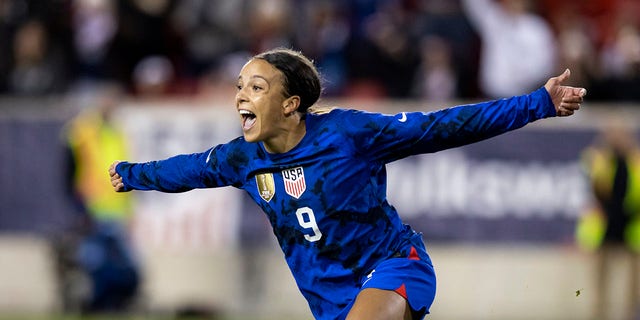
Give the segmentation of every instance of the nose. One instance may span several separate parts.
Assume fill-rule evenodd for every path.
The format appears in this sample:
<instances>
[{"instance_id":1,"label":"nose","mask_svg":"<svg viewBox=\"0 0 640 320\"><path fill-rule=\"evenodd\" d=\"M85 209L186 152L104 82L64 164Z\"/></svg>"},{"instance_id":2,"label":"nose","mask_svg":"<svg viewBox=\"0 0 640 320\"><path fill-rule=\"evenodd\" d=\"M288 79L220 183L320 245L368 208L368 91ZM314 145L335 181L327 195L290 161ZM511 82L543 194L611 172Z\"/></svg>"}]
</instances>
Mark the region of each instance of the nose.
<instances>
[{"instance_id":1,"label":"nose","mask_svg":"<svg viewBox=\"0 0 640 320\"><path fill-rule=\"evenodd\" d=\"M241 90L238 90L235 97L236 101L236 105L240 105L241 103L249 101L248 100L247 96L244 92L244 89L239 89Z\"/></svg>"}]
</instances>

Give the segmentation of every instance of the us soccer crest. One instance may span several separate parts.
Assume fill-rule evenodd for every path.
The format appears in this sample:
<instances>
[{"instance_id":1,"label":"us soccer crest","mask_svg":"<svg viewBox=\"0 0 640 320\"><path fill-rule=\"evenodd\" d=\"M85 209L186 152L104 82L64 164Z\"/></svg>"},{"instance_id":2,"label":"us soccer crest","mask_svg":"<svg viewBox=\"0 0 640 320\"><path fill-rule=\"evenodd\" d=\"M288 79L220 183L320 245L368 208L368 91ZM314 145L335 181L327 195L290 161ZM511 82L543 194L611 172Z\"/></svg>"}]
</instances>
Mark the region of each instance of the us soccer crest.
<instances>
[{"instance_id":1,"label":"us soccer crest","mask_svg":"<svg viewBox=\"0 0 640 320\"><path fill-rule=\"evenodd\" d=\"M260 197L267 202L271 200L275 194L275 187L273 175L272 173L264 173L256 175L256 181Z\"/></svg>"},{"instance_id":2,"label":"us soccer crest","mask_svg":"<svg viewBox=\"0 0 640 320\"><path fill-rule=\"evenodd\" d=\"M282 173L286 193L297 199L301 196L306 189L306 185L303 168L301 167L292 168L283 170Z\"/></svg>"}]
</instances>

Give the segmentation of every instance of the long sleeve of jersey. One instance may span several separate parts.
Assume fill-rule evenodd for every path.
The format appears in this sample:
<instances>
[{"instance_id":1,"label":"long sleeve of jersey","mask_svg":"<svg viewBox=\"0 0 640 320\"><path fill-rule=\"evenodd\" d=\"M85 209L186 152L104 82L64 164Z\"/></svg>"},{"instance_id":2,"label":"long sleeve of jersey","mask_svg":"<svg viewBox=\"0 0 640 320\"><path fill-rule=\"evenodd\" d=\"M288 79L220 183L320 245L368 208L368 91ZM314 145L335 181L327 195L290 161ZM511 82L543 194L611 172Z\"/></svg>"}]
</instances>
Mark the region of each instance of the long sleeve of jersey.
<instances>
[{"instance_id":1,"label":"long sleeve of jersey","mask_svg":"<svg viewBox=\"0 0 640 320\"><path fill-rule=\"evenodd\" d=\"M164 160L141 163L136 163L122 162L117 165L116 170L123 179L126 191L134 189L139 190L156 190L164 192L183 192L200 187L205 187L204 183L199 178L204 167L197 164L205 161L207 152L199 154L179 155Z\"/></svg>"},{"instance_id":2,"label":"long sleeve of jersey","mask_svg":"<svg viewBox=\"0 0 640 320\"><path fill-rule=\"evenodd\" d=\"M143 163L136 163L122 162L117 165L116 170L123 179L125 186L125 191L134 190L154 190L172 193L183 192L198 188L222 187L234 184L233 178L238 168L230 167L228 163L220 162L217 155L226 145L220 145L204 152L174 156L164 160L154 161Z\"/></svg>"},{"instance_id":3,"label":"long sleeve of jersey","mask_svg":"<svg viewBox=\"0 0 640 320\"><path fill-rule=\"evenodd\" d=\"M386 115L356 111L347 112L339 117L346 135L351 136L356 149L369 157L386 163L416 154L431 153L480 141L524 126L536 120L556 115L556 110L546 89L542 87L531 94L473 104L458 106L427 113L419 112L405 112L394 115Z\"/></svg>"}]
</instances>

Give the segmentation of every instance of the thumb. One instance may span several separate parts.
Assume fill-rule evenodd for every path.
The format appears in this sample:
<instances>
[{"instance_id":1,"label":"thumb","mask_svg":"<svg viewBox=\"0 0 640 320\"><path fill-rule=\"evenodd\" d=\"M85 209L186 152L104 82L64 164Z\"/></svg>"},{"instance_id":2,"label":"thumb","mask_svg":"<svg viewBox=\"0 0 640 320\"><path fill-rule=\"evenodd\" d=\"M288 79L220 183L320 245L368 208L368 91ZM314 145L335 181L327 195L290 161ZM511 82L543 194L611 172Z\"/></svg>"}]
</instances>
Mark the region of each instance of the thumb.
<instances>
[{"instance_id":1,"label":"thumb","mask_svg":"<svg viewBox=\"0 0 640 320\"><path fill-rule=\"evenodd\" d=\"M558 83L559 84L560 84L565 81L569 78L571 74L570 69L567 68L563 73L556 78Z\"/></svg>"}]
</instances>

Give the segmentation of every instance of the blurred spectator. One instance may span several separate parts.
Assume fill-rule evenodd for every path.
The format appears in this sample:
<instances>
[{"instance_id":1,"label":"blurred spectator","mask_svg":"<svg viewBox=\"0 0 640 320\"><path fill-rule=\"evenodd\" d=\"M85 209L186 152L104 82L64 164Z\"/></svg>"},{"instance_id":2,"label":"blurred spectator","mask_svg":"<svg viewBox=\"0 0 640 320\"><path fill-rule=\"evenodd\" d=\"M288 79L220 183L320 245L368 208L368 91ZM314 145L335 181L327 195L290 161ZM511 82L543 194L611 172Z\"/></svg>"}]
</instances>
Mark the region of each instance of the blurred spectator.
<instances>
[{"instance_id":1,"label":"blurred spectator","mask_svg":"<svg viewBox=\"0 0 640 320\"><path fill-rule=\"evenodd\" d=\"M569 68L571 71L571 79L572 83L579 83L589 89L589 93L590 99L598 93L593 92L593 81L597 78L600 71L597 64L598 54L595 44L596 33L594 23L584 15L580 13L579 4L573 4L568 2L561 6L557 6L551 18L556 28L558 43L558 64L559 68Z\"/></svg>"},{"instance_id":2,"label":"blurred spectator","mask_svg":"<svg viewBox=\"0 0 640 320\"><path fill-rule=\"evenodd\" d=\"M481 58L479 67L480 85L485 96L493 98L507 97L530 91L536 88L555 71L557 49L553 32L548 23L541 17L531 12L529 0L462 0L465 11L478 32L482 40Z\"/></svg>"},{"instance_id":3,"label":"blurred spectator","mask_svg":"<svg viewBox=\"0 0 640 320\"><path fill-rule=\"evenodd\" d=\"M13 43L13 63L8 76L8 88L11 93L22 95L39 95L59 93L66 89L67 81L64 68L64 58L61 52L56 50L57 48L49 43L48 33L44 24L39 20L34 19L26 22L18 27Z\"/></svg>"},{"instance_id":4,"label":"blurred spectator","mask_svg":"<svg viewBox=\"0 0 640 320\"><path fill-rule=\"evenodd\" d=\"M607 87L601 88L605 99L623 101L640 101L640 20L636 15L639 11L627 6L622 6L619 13L616 17L614 24L614 28L610 38L605 42L601 52L601 63L603 74L603 78ZM640 9L640 4L633 4L638 6Z\"/></svg>"},{"instance_id":5,"label":"blurred spectator","mask_svg":"<svg viewBox=\"0 0 640 320\"><path fill-rule=\"evenodd\" d=\"M146 98L161 97L166 95L171 92L174 78L174 68L170 60L166 57L159 55L154 55L143 58L134 68L132 77L133 81L133 92L136 96Z\"/></svg>"},{"instance_id":6,"label":"blurred spectator","mask_svg":"<svg viewBox=\"0 0 640 320\"><path fill-rule=\"evenodd\" d=\"M615 292L615 297L625 299L624 315L619 319L635 319L638 311L638 293L639 287L637 254L640 250L640 153L634 132L629 125L617 120L609 123L593 145L584 151L582 161L592 187L594 199L593 204L580 219L576 231L578 244L587 249L597 249L596 288L595 319L613 319L611 306L607 303ZM614 276L622 276L626 285L624 294L613 288ZM623 274L615 272L619 264L625 264L629 273Z\"/></svg>"},{"instance_id":7,"label":"blurred spectator","mask_svg":"<svg viewBox=\"0 0 640 320\"><path fill-rule=\"evenodd\" d=\"M177 0L157 0L153 1L143 0L116 0L117 6L118 28L109 52L109 69L111 73L111 78L116 80L130 90L134 90L134 70L140 61L146 57L158 55L166 57L171 61L175 69L174 81L178 82L182 80L184 60L184 42L182 36L174 27L172 17Z\"/></svg>"},{"instance_id":8,"label":"blurred spectator","mask_svg":"<svg viewBox=\"0 0 640 320\"><path fill-rule=\"evenodd\" d=\"M104 92L99 93L94 106L83 111L67 125L64 132L69 150L68 162L69 194L85 216L88 223L84 236L77 245L75 256L76 262L89 277L91 285L91 294L83 304L83 311L89 313L108 313L128 311L135 301L140 283L139 267L129 241L129 224L132 211L130 195L117 194L112 191L109 177L105 174L106 162L127 158L127 149L123 135L110 121L120 93L117 88L107 87Z\"/></svg>"},{"instance_id":9,"label":"blurred spectator","mask_svg":"<svg viewBox=\"0 0 640 320\"><path fill-rule=\"evenodd\" d=\"M295 41L306 55L314 58L314 62L324 78L324 95L329 96L341 95L348 80L348 68L345 57L346 49L351 33L346 5L342 1L332 0L308 0L298 2L299 10L302 14L296 16Z\"/></svg>"},{"instance_id":10,"label":"blurred spectator","mask_svg":"<svg viewBox=\"0 0 640 320\"><path fill-rule=\"evenodd\" d=\"M248 0L247 7L247 15L245 18L249 39L250 50L253 52L262 52L269 49L277 47L292 47L292 31L293 25L290 17L294 14L292 8L294 2L286 0Z\"/></svg>"},{"instance_id":11,"label":"blurred spectator","mask_svg":"<svg viewBox=\"0 0 640 320\"><path fill-rule=\"evenodd\" d=\"M420 13L415 26L421 38L434 37L442 39L449 48L450 59L455 73L456 83L455 93L457 98L475 98L479 96L478 81L478 54L480 46L480 40L462 9L459 1L443 0L422 0L417 3ZM423 47L423 54L422 59L424 59L424 50L430 50Z\"/></svg>"},{"instance_id":12,"label":"blurred spectator","mask_svg":"<svg viewBox=\"0 0 640 320\"><path fill-rule=\"evenodd\" d=\"M416 40L416 33L412 32L415 15L413 8L404 8L405 2L399 1L375 2L374 7L369 7L366 1L361 3L356 1L357 5L353 7L357 11L356 15L363 19L362 26L354 31L347 50L347 63L349 67L349 77L351 82L348 86L353 86L359 90L363 89L362 85L373 94L396 98L405 98L410 96L415 75L419 61L419 50L414 44ZM352 89L347 87L346 95L350 95ZM373 12L367 13L371 8Z\"/></svg>"},{"instance_id":13,"label":"blurred spectator","mask_svg":"<svg viewBox=\"0 0 640 320\"><path fill-rule=\"evenodd\" d=\"M108 67L107 63L108 51L111 45L118 26L115 14L114 2L110 0L74 0L73 5L74 14L73 16L74 44L75 54L77 55L78 73L78 77L84 80L104 81L108 75Z\"/></svg>"},{"instance_id":14,"label":"blurred spectator","mask_svg":"<svg viewBox=\"0 0 640 320\"><path fill-rule=\"evenodd\" d=\"M640 33L636 25L625 23L619 27L612 42L606 45L602 55L604 69L612 76L620 78L628 78L635 77L640 70L637 66L640 66Z\"/></svg>"},{"instance_id":15,"label":"blurred spectator","mask_svg":"<svg viewBox=\"0 0 640 320\"><path fill-rule=\"evenodd\" d=\"M416 79L415 88L416 92L415 96L426 100L443 102L452 100L458 96L456 90L458 80L453 66L451 50L448 42L444 39L434 36L428 36L420 42L421 54L421 64Z\"/></svg>"},{"instance_id":16,"label":"blurred spectator","mask_svg":"<svg viewBox=\"0 0 640 320\"><path fill-rule=\"evenodd\" d=\"M176 30L184 39L186 65L185 70L186 76L197 79L207 75L211 70L221 68L226 56L246 46L247 38L243 36L241 31L243 19L242 15L246 0L231 1L217 0L184 0L177 3L175 12L172 17L173 24Z\"/></svg>"}]
</instances>

